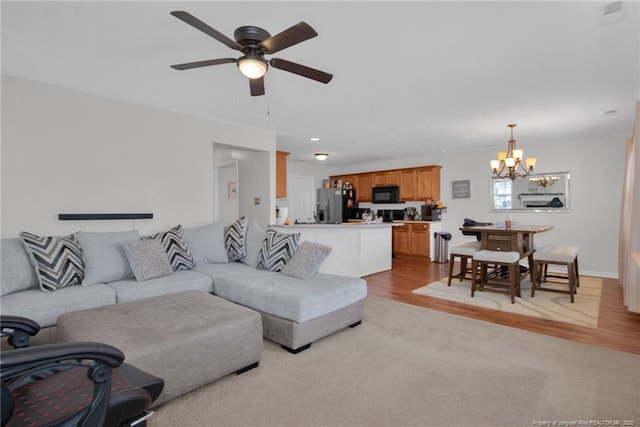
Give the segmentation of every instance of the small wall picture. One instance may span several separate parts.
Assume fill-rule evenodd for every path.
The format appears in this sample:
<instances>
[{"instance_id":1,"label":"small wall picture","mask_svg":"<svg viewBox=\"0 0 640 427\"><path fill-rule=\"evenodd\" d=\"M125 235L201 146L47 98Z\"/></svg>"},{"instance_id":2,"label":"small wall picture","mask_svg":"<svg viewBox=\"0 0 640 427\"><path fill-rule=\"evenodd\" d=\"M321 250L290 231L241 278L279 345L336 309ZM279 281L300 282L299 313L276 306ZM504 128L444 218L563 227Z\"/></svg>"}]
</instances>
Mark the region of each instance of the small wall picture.
<instances>
[{"instance_id":1,"label":"small wall picture","mask_svg":"<svg viewBox=\"0 0 640 427\"><path fill-rule=\"evenodd\" d=\"M452 199L470 198L470 180L461 180L457 181L452 181Z\"/></svg>"},{"instance_id":2,"label":"small wall picture","mask_svg":"<svg viewBox=\"0 0 640 427\"><path fill-rule=\"evenodd\" d=\"M228 198L236 198L237 196L237 191L236 182L228 182Z\"/></svg>"}]
</instances>

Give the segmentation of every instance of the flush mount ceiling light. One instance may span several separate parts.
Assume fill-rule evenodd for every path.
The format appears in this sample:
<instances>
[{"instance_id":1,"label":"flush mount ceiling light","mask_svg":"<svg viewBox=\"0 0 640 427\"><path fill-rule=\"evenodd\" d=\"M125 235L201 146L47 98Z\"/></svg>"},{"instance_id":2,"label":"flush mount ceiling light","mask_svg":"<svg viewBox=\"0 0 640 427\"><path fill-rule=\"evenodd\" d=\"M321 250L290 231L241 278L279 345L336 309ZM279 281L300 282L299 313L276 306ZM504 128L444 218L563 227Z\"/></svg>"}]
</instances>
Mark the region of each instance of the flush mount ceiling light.
<instances>
[{"instance_id":1,"label":"flush mount ceiling light","mask_svg":"<svg viewBox=\"0 0 640 427\"><path fill-rule=\"evenodd\" d=\"M508 143L508 150L505 152L498 152L497 155L498 159L490 161L491 168L495 176L499 178L508 178L513 180L518 177L525 177L532 173L537 159L534 157L529 157L524 160L526 167L522 163L524 152L522 149L516 149L516 142L513 136L513 128L517 125L512 123L507 125L511 130L511 137Z\"/></svg>"},{"instance_id":2,"label":"flush mount ceiling light","mask_svg":"<svg viewBox=\"0 0 640 427\"><path fill-rule=\"evenodd\" d=\"M315 153L314 156L317 160L323 161L327 159L329 155L328 153Z\"/></svg>"}]
</instances>

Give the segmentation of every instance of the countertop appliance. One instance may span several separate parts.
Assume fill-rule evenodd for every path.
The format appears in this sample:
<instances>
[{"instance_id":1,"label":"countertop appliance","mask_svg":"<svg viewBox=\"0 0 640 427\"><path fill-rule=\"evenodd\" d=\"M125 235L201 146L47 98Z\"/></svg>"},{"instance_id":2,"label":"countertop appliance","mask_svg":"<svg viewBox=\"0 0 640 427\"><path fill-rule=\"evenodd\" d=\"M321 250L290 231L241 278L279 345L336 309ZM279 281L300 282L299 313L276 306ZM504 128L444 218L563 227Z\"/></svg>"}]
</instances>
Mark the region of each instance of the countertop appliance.
<instances>
[{"instance_id":1,"label":"countertop appliance","mask_svg":"<svg viewBox=\"0 0 640 427\"><path fill-rule=\"evenodd\" d=\"M383 222L404 221L404 209L380 209L376 211L376 216L381 217Z\"/></svg>"},{"instance_id":2,"label":"countertop appliance","mask_svg":"<svg viewBox=\"0 0 640 427\"><path fill-rule=\"evenodd\" d=\"M342 223L343 215L343 188L322 188L317 189L316 210L316 222L323 224L338 224Z\"/></svg>"},{"instance_id":3,"label":"countertop appliance","mask_svg":"<svg viewBox=\"0 0 640 427\"><path fill-rule=\"evenodd\" d=\"M382 187L372 187L372 203L400 203L400 197L399 186L386 186Z\"/></svg>"}]
</instances>

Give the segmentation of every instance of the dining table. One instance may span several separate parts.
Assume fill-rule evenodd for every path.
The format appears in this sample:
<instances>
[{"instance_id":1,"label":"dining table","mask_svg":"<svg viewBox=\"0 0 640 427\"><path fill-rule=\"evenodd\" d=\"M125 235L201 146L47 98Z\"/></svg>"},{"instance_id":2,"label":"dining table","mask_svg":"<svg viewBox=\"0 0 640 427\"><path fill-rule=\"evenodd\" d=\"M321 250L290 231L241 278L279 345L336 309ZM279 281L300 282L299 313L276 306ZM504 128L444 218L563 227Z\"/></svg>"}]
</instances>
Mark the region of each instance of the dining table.
<instances>
[{"instance_id":1,"label":"dining table","mask_svg":"<svg viewBox=\"0 0 640 427\"><path fill-rule=\"evenodd\" d=\"M534 235L554 229L552 225L527 225L515 224L510 227L491 225L464 226L459 229L465 234L474 233L480 234L481 250L502 251L519 252L521 260L527 258L530 270L532 270L533 264L534 240ZM532 276L534 271L531 271Z\"/></svg>"}]
</instances>

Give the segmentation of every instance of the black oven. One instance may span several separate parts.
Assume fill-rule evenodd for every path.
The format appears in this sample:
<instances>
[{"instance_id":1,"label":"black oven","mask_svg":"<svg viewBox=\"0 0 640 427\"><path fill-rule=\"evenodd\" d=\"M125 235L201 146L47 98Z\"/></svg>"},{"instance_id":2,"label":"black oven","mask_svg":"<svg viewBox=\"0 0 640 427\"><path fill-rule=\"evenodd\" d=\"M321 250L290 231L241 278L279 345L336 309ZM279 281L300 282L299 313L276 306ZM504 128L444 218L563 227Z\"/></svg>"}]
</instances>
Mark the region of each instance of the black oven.
<instances>
[{"instance_id":1,"label":"black oven","mask_svg":"<svg viewBox=\"0 0 640 427\"><path fill-rule=\"evenodd\" d=\"M399 186L387 186L383 187L372 187L372 203L399 203Z\"/></svg>"}]
</instances>

